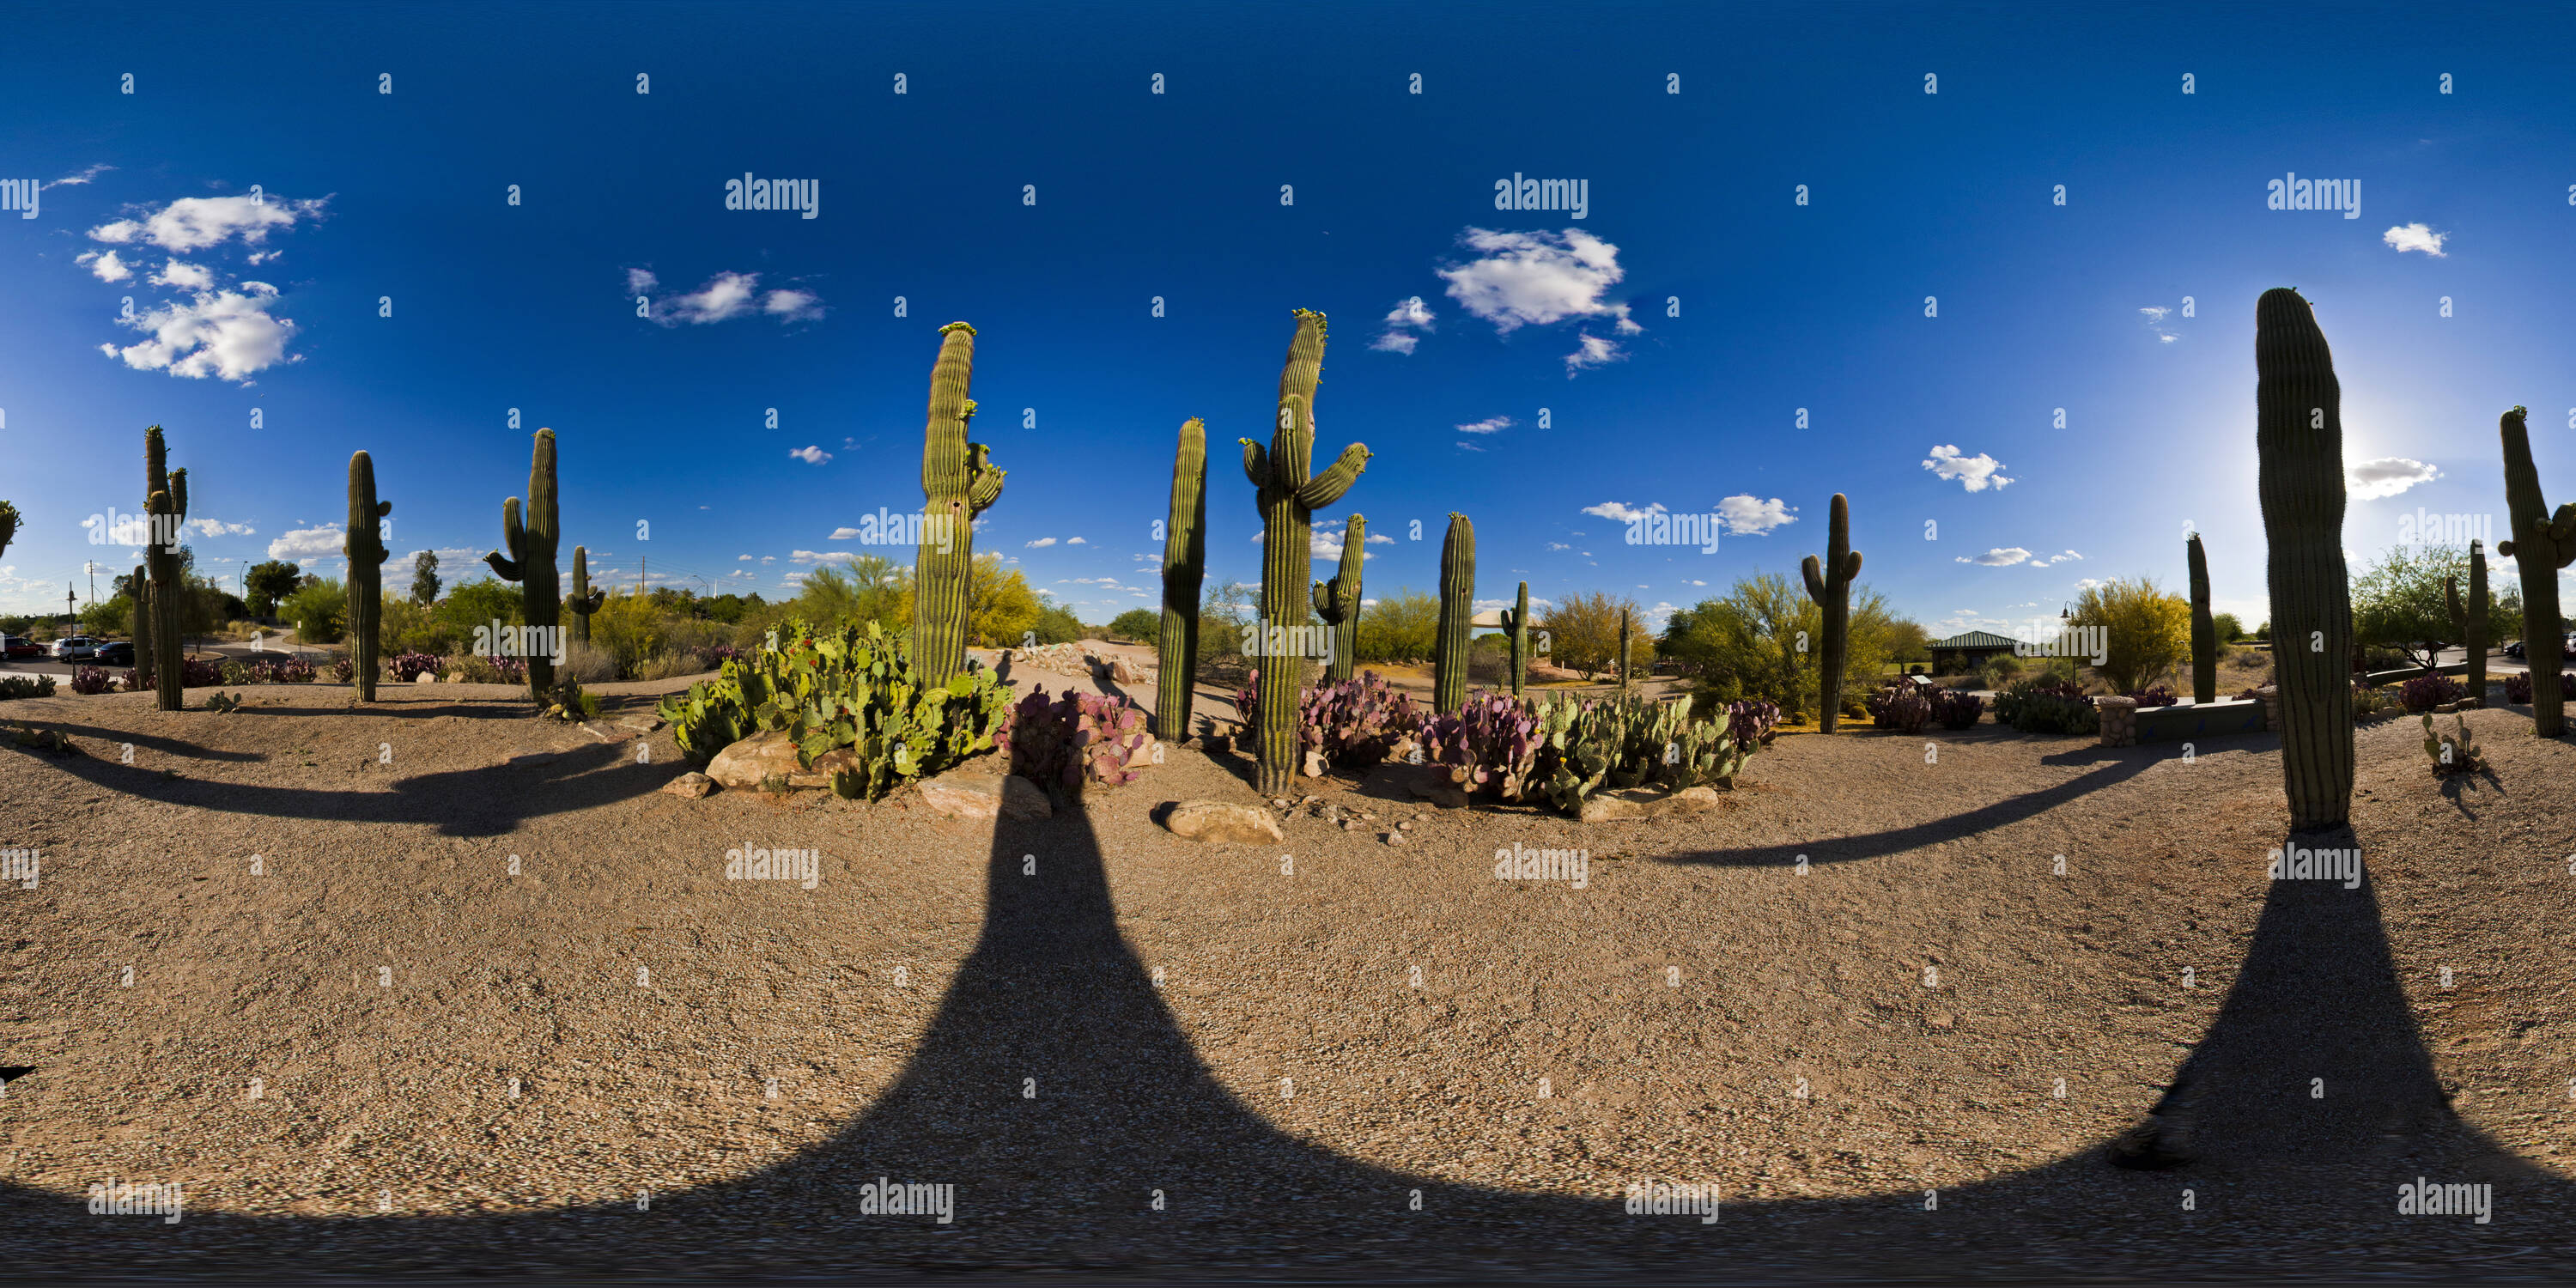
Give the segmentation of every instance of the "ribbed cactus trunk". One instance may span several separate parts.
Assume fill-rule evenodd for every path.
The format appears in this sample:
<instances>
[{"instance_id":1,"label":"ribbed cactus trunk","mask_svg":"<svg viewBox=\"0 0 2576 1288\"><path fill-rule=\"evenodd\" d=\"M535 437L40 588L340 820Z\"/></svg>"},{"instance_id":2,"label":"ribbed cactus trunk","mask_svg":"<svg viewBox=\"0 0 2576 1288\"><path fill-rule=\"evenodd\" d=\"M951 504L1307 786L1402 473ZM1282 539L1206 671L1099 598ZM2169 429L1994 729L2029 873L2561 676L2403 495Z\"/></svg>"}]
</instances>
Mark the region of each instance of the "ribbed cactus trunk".
<instances>
[{"instance_id":1,"label":"ribbed cactus trunk","mask_svg":"<svg viewBox=\"0 0 2576 1288\"><path fill-rule=\"evenodd\" d=\"M926 504L915 573L915 604L910 654L926 685L941 685L965 667L970 624L973 572L972 523L1001 493L1006 472L988 464L986 446L968 441L969 424L977 406L969 397L976 330L962 320L941 327L942 342L932 375L922 472Z\"/></svg>"},{"instance_id":2,"label":"ribbed cactus trunk","mask_svg":"<svg viewBox=\"0 0 2576 1288\"><path fill-rule=\"evenodd\" d=\"M2275 674L2281 707L2284 786L2294 831L2328 828L2348 823L2355 765L2350 666L2352 634L2347 568L2341 539L2347 496L2341 448L2340 391L2329 348L2308 302L2292 289L2274 288L2259 297L2256 323L2258 489L2268 547L2267 569Z\"/></svg>"},{"instance_id":3,"label":"ribbed cactus trunk","mask_svg":"<svg viewBox=\"0 0 2576 1288\"><path fill-rule=\"evenodd\" d=\"M2489 630L2487 570L2482 541L2472 540L2468 554L2470 582L2468 602L2460 600L2456 577L2446 577L2444 587L2447 612L2464 645L2468 694L2483 704L2487 695Z\"/></svg>"},{"instance_id":4,"label":"ribbed cactus trunk","mask_svg":"<svg viewBox=\"0 0 2576 1288\"><path fill-rule=\"evenodd\" d=\"M1435 659L1435 707L1440 714L1458 711L1466 702L1471 649L1476 550L1473 523L1463 514L1452 512L1444 542L1441 565L1438 631Z\"/></svg>"},{"instance_id":5,"label":"ribbed cactus trunk","mask_svg":"<svg viewBox=\"0 0 2576 1288\"><path fill-rule=\"evenodd\" d=\"M1509 638L1509 690L1515 698L1523 696L1527 651L1529 601L1527 582L1519 582L1515 608L1503 612L1503 624Z\"/></svg>"},{"instance_id":6,"label":"ribbed cactus trunk","mask_svg":"<svg viewBox=\"0 0 2576 1288\"><path fill-rule=\"evenodd\" d=\"M378 680L379 630L381 611L381 567L389 554L381 539L380 520L390 514L391 502L378 502L370 455L364 451L354 452L349 464L347 525L343 547L349 563L346 585L347 618L353 668L352 679L360 701L374 702Z\"/></svg>"},{"instance_id":7,"label":"ribbed cactus trunk","mask_svg":"<svg viewBox=\"0 0 2576 1288\"><path fill-rule=\"evenodd\" d=\"M1353 673L1357 631L1361 605L1366 526L1364 516L1354 513L1347 520L1338 572L1329 582L1316 582L1312 597L1316 612L1330 630L1331 652L1327 669L1328 678L1335 683L1349 680Z\"/></svg>"},{"instance_id":8,"label":"ribbed cactus trunk","mask_svg":"<svg viewBox=\"0 0 2576 1288\"><path fill-rule=\"evenodd\" d=\"M134 602L132 631L136 654L138 683L155 682L153 638L155 634L151 605L148 564L136 566L131 576L130 587Z\"/></svg>"},{"instance_id":9,"label":"ribbed cactus trunk","mask_svg":"<svg viewBox=\"0 0 2576 1288\"><path fill-rule=\"evenodd\" d=\"M1828 551L1822 564L1811 554L1802 563L1803 578L1810 597L1822 610L1821 662L1819 671L1820 731L1834 733L1838 723L1848 627L1849 588L1862 563L1862 554L1850 549L1848 503L1844 494L1836 493L1830 502Z\"/></svg>"},{"instance_id":10,"label":"ribbed cactus trunk","mask_svg":"<svg viewBox=\"0 0 2576 1288\"><path fill-rule=\"evenodd\" d=\"M1163 567L1163 600L1157 655L1157 700L1152 732L1163 741L1177 742L1189 737L1198 663L1200 595L1204 577L1206 444L1203 420L1193 417L1181 426L1174 467Z\"/></svg>"},{"instance_id":11,"label":"ribbed cactus trunk","mask_svg":"<svg viewBox=\"0 0 2576 1288\"><path fill-rule=\"evenodd\" d=\"M1333 504L1355 483L1370 454L1362 443L1349 445L1323 474L1310 473L1314 433L1313 405L1326 338L1326 319L1322 313L1295 309L1296 327L1282 371L1273 440L1267 452L1257 440L1242 439L1246 477L1255 485L1264 525L1262 594L1263 656L1256 683L1258 788L1266 795L1283 794L1293 786L1299 766L1299 704L1303 665L1270 654L1276 642L1296 639L1307 625L1311 594L1310 518L1314 509Z\"/></svg>"},{"instance_id":12,"label":"ribbed cactus trunk","mask_svg":"<svg viewBox=\"0 0 2576 1288\"><path fill-rule=\"evenodd\" d=\"M2576 503L2561 504L2553 516L2548 508L2531 452L2524 407L2517 406L2500 419L2510 539L2497 542L2497 552L2516 559L2523 594L2525 659L2532 679L2535 733L2542 737L2560 737L2565 726L2560 668L2561 615L2557 572L2576 561Z\"/></svg>"},{"instance_id":13,"label":"ribbed cactus trunk","mask_svg":"<svg viewBox=\"0 0 2576 1288\"><path fill-rule=\"evenodd\" d=\"M590 587L586 566L586 546L576 545L572 577L573 589L564 602L565 609L572 615L569 629L571 641L587 645L591 639L590 617L604 606L605 594Z\"/></svg>"},{"instance_id":14,"label":"ribbed cactus trunk","mask_svg":"<svg viewBox=\"0 0 2576 1288\"><path fill-rule=\"evenodd\" d=\"M147 428L147 566L151 588L149 610L155 666L153 670L158 710L179 711L184 707L184 658L181 605L184 591L176 549L188 509L186 470L171 472L166 469L166 451L162 428L157 425Z\"/></svg>"},{"instance_id":15,"label":"ribbed cactus trunk","mask_svg":"<svg viewBox=\"0 0 2576 1288\"><path fill-rule=\"evenodd\" d=\"M487 554L486 561L501 579L521 583L523 612L528 627L538 628L534 640L554 641L560 628L560 583L556 565L559 537L557 489L556 438L551 429L542 428L535 433L525 518L523 522L520 497L507 498L503 513L507 555L497 551ZM531 696L543 704L554 683L551 649L531 646L525 659Z\"/></svg>"},{"instance_id":16,"label":"ribbed cactus trunk","mask_svg":"<svg viewBox=\"0 0 2576 1288\"><path fill-rule=\"evenodd\" d=\"M2218 644L2210 603L2210 582L2203 544L2199 534L2194 533L2186 539L2191 601L2191 641L2195 706L2217 701Z\"/></svg>"},{"instance_id":17,"label":"ribbed cactus trunk","mask_svg":"<svg viewBox=\"0 0 2576 1288\"><path fill-rule=\"evenodd\" d=\"M1628 697L1628 641L1629 637L1628 610L1623 608L1619 612L1619 697Z\"/></svg>"}]
</instances>

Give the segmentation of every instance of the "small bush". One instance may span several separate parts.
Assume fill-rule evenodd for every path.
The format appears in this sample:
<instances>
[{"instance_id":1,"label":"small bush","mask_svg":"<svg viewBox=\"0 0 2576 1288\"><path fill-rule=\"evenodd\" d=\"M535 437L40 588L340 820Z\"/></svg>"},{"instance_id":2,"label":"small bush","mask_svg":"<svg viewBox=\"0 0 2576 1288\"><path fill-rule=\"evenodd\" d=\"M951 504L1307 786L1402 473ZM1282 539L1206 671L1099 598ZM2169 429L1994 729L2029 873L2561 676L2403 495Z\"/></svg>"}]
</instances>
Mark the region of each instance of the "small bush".
<instances>
[{"instance_id":1,"label":"small bush","mask_svg":"<svg viewBox=\"0 0 2576 1288\"><path fill-rule=\"evenodd\" d=\"M2409 714L2429 712L2439 705L2455 702L2467 696L2465 687L2453 678L2445 675L2418 676L2405 681L2399 687L2399 700Z\"/></svg>"},{"instance_id":2,"label":"small bush","mask_svg":"<svg viewBox=\"0 0 2576 1288\"><path fill-rule=\"evenodd\" d=\"M2177 705L2179 701L2178 695L2168 686L2159 684L2123 695L2136 701L2141 708L2156 707L2167 707Z\"/></svg>"},{"instance_id":3,"label":"small bush","mask_svg":"<svg viewBox=\"0 0 2576 1288\"><path fill-rule=\"evenodd\" d=\"M52 675L39 674L31 676L0 676L0 700L34 697L50 697L56 694L56 681ZM84 672L97 672L101 688L87 692L105 691L105 673L95 668L79 668ZM75 674L75 692L85 692L78 688L79 671Z\"/></svg>"},{"instance_id":4,"label":"small bush","mask_svg":"<svg viewBox=\"0 0 2576 1288\"><path fill-rule=\"evenodd\" d=\"M1984 709L1984 700L1975 694L1952 690L1941 690L1934 693L1931 701L1933 717L1947 729L1956 730L1966 729L1976 724Z\"/></svg>"},{"instance_id":5,"label":"small bush","mask_svg":"<svg viewBox=\"0 0 2576 1288\"><path fill-rule=\"evenodd\" d=\"M448 667L461 676L463 682L494 684L524 684L526 680L526 665L523 659L485 657L471 653L448 659Z\"/></svg>"},{"instance_id":6,"label":"small bush","mask_svg":"<svg viewBox=\"0 0 2576 1288\"><path fill-rule=\"evenodd\" d=\"M94 695L107 692L111 684L111 677L104 669L91 666L77 668L72 680L72 687L75 694Z\"/></svg>"},{"instance_id":7,"label":"small bush","mask_svg":"<svg viewBox=\"0 0 2576 1288\"><path fill-rule=\"evenodd\" d=\"M636 678L640 680L657 680L699 674L719 669L722 663L710 664L709 660L696 653L676 650L667 650L641 664L637 669Z\"/></svg>"},{"instance_id":8,"label":"small bush","mask_svg":"<svg viewBox=\"0 0 2576 1288\"><path fill-rule=\"evenodd\" d=\"M2391 710L2397 704L2394 695L2386 688L2374 688L2364 683L2356 682L2353 689L2353 713L2356 721L2374 718Z\"/></svg>"},{"instance_id":9,"label":"small bush","mask_svg":"<svg viewBox=\"0 0 2576 1288\"><path fill-rule=\"evenodd\" d=\"M573 641L566 644L564 659L556 668L557 674L584 683L602 683L618 679L618 666L615 657L607 651L587 642ZM639 678L660 678L645 674Z\"/></svg>"},{"instance_id":10,"label":"small bush","mask_svg":"<svg viewBox=\"0 0 2576 1288\"><path fill-rule=\"evenodd\" d=\"M441 659L429 654L417 652L404 652L394 656L387 665L393 679L408 683L417 682L424 675L435 677L440 669Z\"/></svg>"},{"instance_id":11,"label":"small bush","mask_svg":"<svg viewBox=\"0 0 2576 1288\"><path fill-rule=\"evenodd\" d=\"M2071 680L2019 682L1996 696L1996 719L2028 733L2087 734L2099 731L2099 712L2080 685Z\"/></svg>"}]
</instances>

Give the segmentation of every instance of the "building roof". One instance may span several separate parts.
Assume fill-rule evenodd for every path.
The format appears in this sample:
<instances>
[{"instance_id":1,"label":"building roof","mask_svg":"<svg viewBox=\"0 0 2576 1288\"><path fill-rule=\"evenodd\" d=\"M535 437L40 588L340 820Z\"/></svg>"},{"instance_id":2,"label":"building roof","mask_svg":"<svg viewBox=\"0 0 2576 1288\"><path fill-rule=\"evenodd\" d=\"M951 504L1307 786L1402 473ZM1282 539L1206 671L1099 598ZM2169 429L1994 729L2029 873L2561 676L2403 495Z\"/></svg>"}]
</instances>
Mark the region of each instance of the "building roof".
<instances>
[{"instance_id":1,"label":"building roof","mask_svg":"<svg viewBox=\"0 0 2576 1288\"><path fill-rule=\"evenodd\" d=\"M2013 638L1984 631L1970 631L1945 639L1932 642L1926 646L1933 649L1993 649L2013 647L2020 642Z\"/></svg>"}]
</instances>

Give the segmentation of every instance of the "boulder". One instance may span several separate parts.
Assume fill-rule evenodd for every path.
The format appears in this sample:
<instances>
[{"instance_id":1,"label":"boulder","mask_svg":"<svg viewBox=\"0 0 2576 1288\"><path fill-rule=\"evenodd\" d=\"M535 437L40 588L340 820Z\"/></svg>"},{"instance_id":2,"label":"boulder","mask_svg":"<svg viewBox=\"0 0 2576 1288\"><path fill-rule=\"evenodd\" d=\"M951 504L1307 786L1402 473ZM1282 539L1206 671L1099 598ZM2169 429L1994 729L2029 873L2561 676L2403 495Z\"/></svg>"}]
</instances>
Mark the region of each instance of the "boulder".
<instances>
[{"instance_id":1,"label":"boulder","mask_svg":"<svg viewBox=\"0 0 2576 1288\"><path fill-rule=\"evenodd\" d=\"M1647 816L1648 810L1645 804L1613 794L1595 792L1585 795L1580 807L1579 820L1585 823L1641 819Z\"/></svg>"},{"instance_id":2,"label":"boulder","mask_svg":"<svg viewBox=\"0 0 2576 1288\"><path fill-rule=\"evenodd\" d=\"M797 749L783 731L770 731L757 734L727 746L711 761L705 772L720 786L731 789L757 789L765 778L773 774L785 777L809 776L799 765ZM827 773L818 785L829 785Z\"/></svg>"},{"instance_id":3,"label":"boulder","mask_svg":"<svg viewBox=\"0 0 2576 1288\"><path fill-rule=\"evenodd\" d=\"M1112 656L1107 667L1111 679L1116 683L1123 685L1143 684L1149 682L1150 678L1142 669L1134 665L1125 656Z\"/></svg>"},{"instance_id":4,"label":"boulder","mask_svg":"<svg viewBox=\"0 0 2576 1288\"><path fill-rule=\"evenodd\" d=\"M1677 791L1660 804L1657 813L1704 813L1718 808L1720 798L1715 788L1708 786L1694 786Z\"/></svg>"},{"instance_id":5,"label":"boulder","mask_svg":"<svg viewBox=\"0 0 2576 1288\"><path fill-rule=\"evenodd\" d=\"M690 799L703 798L715 790L716 784L707 774L692 771L672 780L661 789L666 793Z\"/></svg>"},{"instance_id":6,"label":"boulder","mask_svg":"<svg viewBox=\"0 0 2576 1288\"><path fill-rule=\"evenodd\" d=\"M1049 818L1054 810L1045 793L1030 780L1016 775L996 777L987 773L956 769L921 782L918 786L924 801L932 811L944 817L986 821L1005 815L1017 819Z\"/></svg>"},{"instance_id":7,"label":"boulder","mask_svg":"<svg viewBox=\"0 0 2576 1288\"><path fill-rule=\"evenodd\" d=\"M1176 803L1163 820L1164 826L1177 836L1209 843L1276 843L1285 839L1276 817L1266 809L1208 800L1189 800Z\"/></svg>"}]
</instances>

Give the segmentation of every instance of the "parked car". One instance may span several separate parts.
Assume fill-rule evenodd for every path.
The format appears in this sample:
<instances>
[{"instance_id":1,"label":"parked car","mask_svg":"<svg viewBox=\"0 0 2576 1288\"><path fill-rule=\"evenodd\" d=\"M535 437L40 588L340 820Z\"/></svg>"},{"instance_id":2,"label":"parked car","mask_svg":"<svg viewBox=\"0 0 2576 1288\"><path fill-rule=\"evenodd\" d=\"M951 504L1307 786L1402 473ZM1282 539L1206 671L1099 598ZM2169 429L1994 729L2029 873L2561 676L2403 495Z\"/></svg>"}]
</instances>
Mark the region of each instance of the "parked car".
<instances>
[{"instance_id":1,"label":"parked car","mask_svg":"<svg viewBox=\"0 0 2576 1288\"><path fill-rule=\"evenodd\" d=\"M0 657L10 660L39 658L43 655L44 649L29 638L10 636L0 636Z\"/></svg>"},{"instance_id":2,"label":"parked car","mask_svg":"<svg viewBox=\"0 0 2576 1288\"><path fill-rule=\"evenodd\" d=\"M97 645L90 659L94 665L102 667L122 666L131 667L136 665L134 644L130 641L109 641Z\"/></svg>"},{"instance_id":3,"label":"parked car","mask_svg":"<svg viewBox=\"0 0 2576 1288\"><path fill-rule=\"evenodd\" d=\"M97 641L91 637L75 635L54 641L51 657L57 661L87 660L94 653Z\"/></svg>"}]
</instances>

